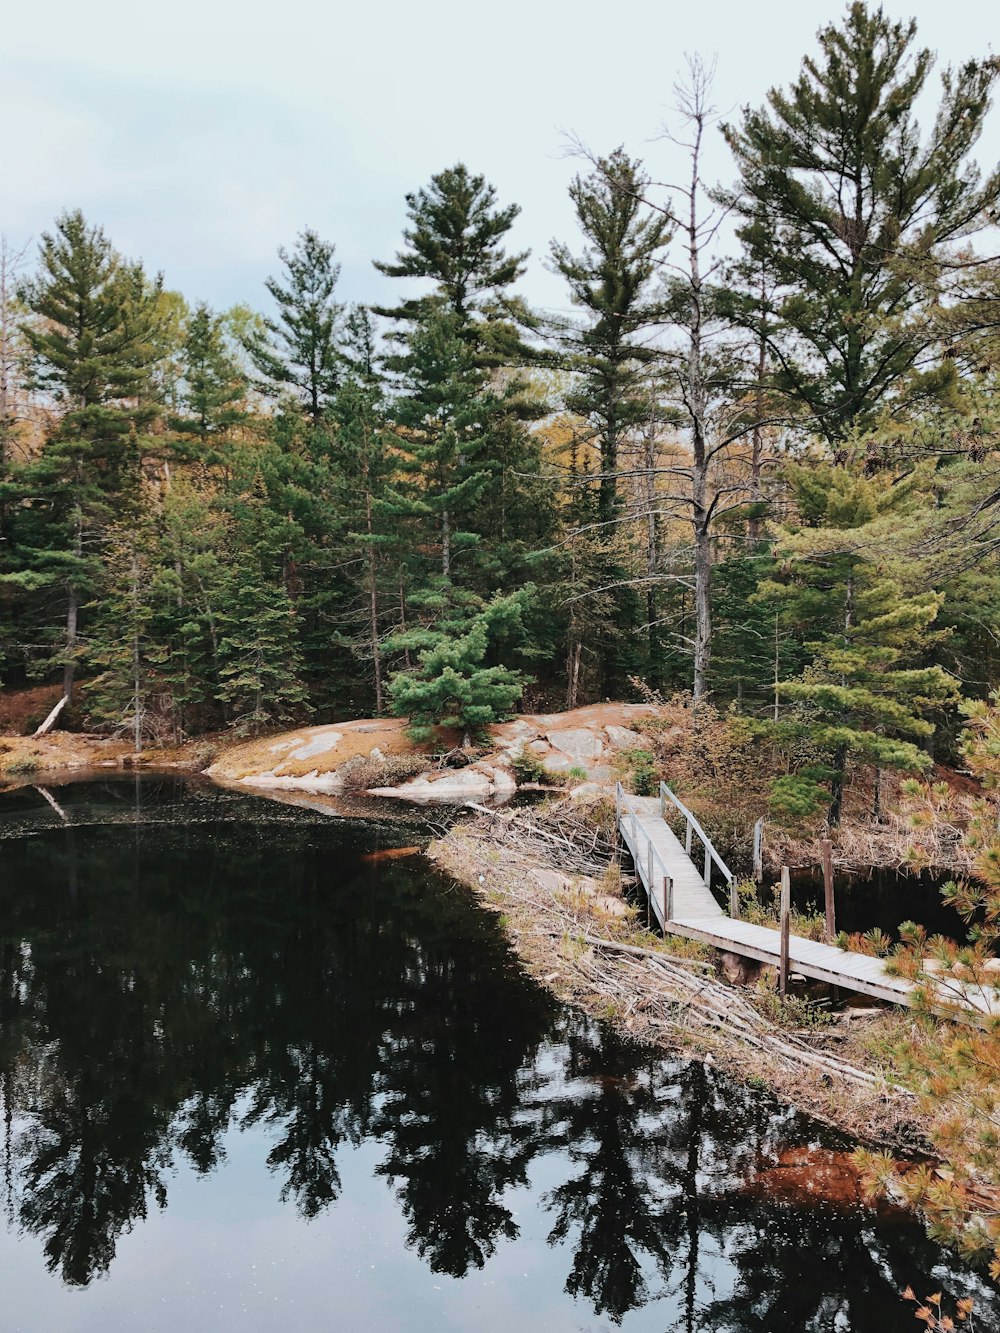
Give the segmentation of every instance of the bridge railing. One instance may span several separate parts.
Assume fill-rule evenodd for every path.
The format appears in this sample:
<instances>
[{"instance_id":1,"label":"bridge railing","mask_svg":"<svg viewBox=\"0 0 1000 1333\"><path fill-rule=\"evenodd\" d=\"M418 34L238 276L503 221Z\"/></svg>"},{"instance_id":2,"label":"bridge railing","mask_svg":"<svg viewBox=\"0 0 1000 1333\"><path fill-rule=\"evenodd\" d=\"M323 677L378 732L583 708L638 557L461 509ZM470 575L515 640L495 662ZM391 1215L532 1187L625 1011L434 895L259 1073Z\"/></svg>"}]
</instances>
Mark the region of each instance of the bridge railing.
<instances>
[{"instance_id":1,"label":"bridge railing","mask_svg":"<svg viewBox=\"0 0 1000 1333\"><path fill-rule=\"evenodd\" d=\"M648 835L640 823L637 810L621 783L616 782L616 824L627 845L654 912L664 929L673 916L673 879ZM661 891L658 898L655 890L658 883Z\"/></svg>"},{"instance_id":2,"label":"bridge railing","mask_svg":"<svg viewBox=\"0 0 1000 1333\"><path fill-rule=\"evenodd\" d=\"M733 886L735 877L717 851L695 816L676 795L665 782L661 781L659 794L662 818L666 819L666 804L668 799L685 819L685 851L693 861L692 851L693 839L696 835L702 845L704 853L702 877L706 885L710 887L712 863L716 865L729 886Z\"/></svg>"}]
</instances>

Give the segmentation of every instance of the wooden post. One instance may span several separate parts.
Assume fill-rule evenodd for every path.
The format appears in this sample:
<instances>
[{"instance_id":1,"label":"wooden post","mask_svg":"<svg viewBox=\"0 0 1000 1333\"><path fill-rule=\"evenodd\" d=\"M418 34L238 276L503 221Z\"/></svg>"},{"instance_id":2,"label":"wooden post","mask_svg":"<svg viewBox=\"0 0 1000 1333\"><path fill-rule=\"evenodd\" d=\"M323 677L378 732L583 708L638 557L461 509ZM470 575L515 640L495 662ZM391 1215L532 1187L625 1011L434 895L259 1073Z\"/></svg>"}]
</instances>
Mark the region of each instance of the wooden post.
<instances>
[{"instance_id":1,"label":"wooden post","mask_svg":"<svg viewBox=\"0 0 1000 1333\"><path fill-rule=\"evenodd\" d=\"M673 897L674 882L671 876L665 875L663 879L664 907L664 925L673 919L674 910Z\"/></svg>"},{"instance_id":2,"label":"wooden post","mask_svg":"<svg viewBox=\"0 0 1000 1333\"><path fill-rule=\"evenodd\" d=\"M653 848L651 840L647 842L647 881L646 885L648 897L651 897L654 892L653 857Z\"/></svg>"},{"instance_id":3,"label":"wooden post","mask_svg":"<svg viewBox=\"0 0 1000 1333\"><path fill-rule=\"evenodd\" d=\"M712 866L710 845L706 842L705 847L704 868L703 877L706 887L711 887L711 870Z\"/></svg>"},{"instance_id":4,"label":"wooden post","mask_svg":"<svg viewBox=\"0 0 1000 1333\"><path fill-rule=\"evenodd\" d=\"M740 916L739 897L736 879L729 880L729 907L731 919L738 920Z\"/></svg>"},{"instance_id":5,"label":"wooden post","mask_svg":"<svg viewBox=\"0 0 1000 1333\"><path fill-rule=\"evenodd\" d=\"M762 885L763 877L763 868L762 859L764 819L762 817L756 821L753 831L753 877L758 886Z\"/></svg>"},{"instance_id":6,"label":"wooden post","mask_svg":"<svg viewBox=\"0 0 1000 1333\"><path fill-rule=\"evenodd\" d=\"M685 846L685 850L686 854L690 855L692 846L692 826L690 820L688 820L686 825Z\"/></svg>"},{"instance_id":7,"label":"wooden post","mask_svg":"<svg viewBox=\"0 0 1000 1333\"><path fill-rule=\"evenodd\" d=\"M834 886L832 855L832 842L828 837L821 841L825 908L825 939L827 943L833 943L836 933Z\"/></svg>"},{"instance_id":8,"label":"wooden post","mask_svg":"<svg viewBox=\"0 0 1000 1333\"><path fill-rule=\"evenodd\" d=\"M780 913L780 938L779 993L783 996L787 993L789 966L790 903L790 874L786 865L781 872Z\"/></svg>"}]
</instances>

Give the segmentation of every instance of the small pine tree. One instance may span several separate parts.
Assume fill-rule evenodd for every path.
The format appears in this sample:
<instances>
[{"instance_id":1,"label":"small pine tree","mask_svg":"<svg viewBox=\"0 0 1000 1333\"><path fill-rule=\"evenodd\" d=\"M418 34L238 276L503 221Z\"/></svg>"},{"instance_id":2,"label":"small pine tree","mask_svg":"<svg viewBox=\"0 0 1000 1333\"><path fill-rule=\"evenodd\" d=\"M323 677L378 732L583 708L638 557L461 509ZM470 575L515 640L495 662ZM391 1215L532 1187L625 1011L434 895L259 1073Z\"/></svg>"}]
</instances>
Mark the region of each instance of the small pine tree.
<instances>
[{"instance_id":1,"label":"small pine tree","mask_svg":"<svg viewBox=\"0 0 1000 1333\"><path fill-rule=\"evenodd\" d=\"M466 748L493 723L509 718L529 679L521 672L500 664L490 665L486 659L498 640L513 641L523 632L522 617L535 592L530 584L518 593L495 598L464 621L448 621L446 629L421 631L409 644L421 643L416 669L395 674L388 687L394 714L408 718L408 729L415 742L431 740L437 728L461 732Z\"/></svg>"}]
</instances>

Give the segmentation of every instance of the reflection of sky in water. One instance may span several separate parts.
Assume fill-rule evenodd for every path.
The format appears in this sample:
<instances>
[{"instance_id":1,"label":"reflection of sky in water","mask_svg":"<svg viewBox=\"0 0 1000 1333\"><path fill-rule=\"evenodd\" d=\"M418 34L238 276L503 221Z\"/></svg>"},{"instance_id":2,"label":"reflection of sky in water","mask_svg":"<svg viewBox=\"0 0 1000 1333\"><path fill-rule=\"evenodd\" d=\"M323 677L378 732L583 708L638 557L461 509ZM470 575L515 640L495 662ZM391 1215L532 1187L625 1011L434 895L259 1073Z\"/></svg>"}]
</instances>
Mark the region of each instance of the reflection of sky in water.
<instances>
[{"instance_id":1,"label":"reflection of sky in water","mask_svg":"<svg viewBox=\"0 0 1000 1333\"><path fill-rule=\"evenodd\" d=\"M0 1231L0 1328L14 1330L446 1330L644 1330L879 1330L910 1325L899 1289L976 1291L980 1283L912 1226L855 1211L776 1203L745 1182L787 1147L843 1144L811 1122L698 1066L653 1058L545 999L511 964L493 919L417 860L358 861L393 834L309 818L247 798L196 793L143 781L145 810L182 813L185 827L99 828L99 808L121 806L124 785L54 790L66 812L89 827L53 830L2 845L6 876L0 882L0 1076L13 1113L8 1178L0 1172L0 1194L14 1222ZM0 800L0 825L42 813L25 792ZM92 1280L75 1288L59 1278L75 1245ZM192 1116L194 1087L218 1113ZM105 1189L86 1192L94 1163ZM55 1142L46 1172L30 1174Z\"/></svg>"}]
</instances>

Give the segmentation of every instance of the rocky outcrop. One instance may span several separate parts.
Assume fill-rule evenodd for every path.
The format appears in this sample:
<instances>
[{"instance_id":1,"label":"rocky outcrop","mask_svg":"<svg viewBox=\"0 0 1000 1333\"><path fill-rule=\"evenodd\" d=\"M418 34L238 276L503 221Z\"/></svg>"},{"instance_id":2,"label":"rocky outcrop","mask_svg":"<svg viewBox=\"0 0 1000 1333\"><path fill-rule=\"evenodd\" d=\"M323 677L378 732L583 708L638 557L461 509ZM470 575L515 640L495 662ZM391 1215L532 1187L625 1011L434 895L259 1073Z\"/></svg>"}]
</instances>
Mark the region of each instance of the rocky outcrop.
<instances>
[{"instance_id":1,"label":"rocky outcrop","mask_svg":"<svg viewBox=\"0 0 1000 1333\"><path fill-rule=\"evenodd\" d=\"M641 732L641 720L654 710L642 705L605 704L586 707L560 714L525 715L490 729L497 749L463 769L431 768L408 781L370 788L370 794L424 803L458 803L508 800L517 788L512 765L520 753L533 757L543 771L556 777L575 770L591 790L604 788L613 780L615 757L626 751L650 745ZM381 760L421 753L407 736L403 719L363 719L307 728L228 747L207 770L210 778L267 790L336 795L347 789L340 772L348 761L360 757Z\"/></svg>"}]
</instances>

